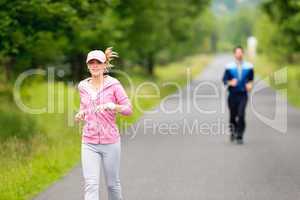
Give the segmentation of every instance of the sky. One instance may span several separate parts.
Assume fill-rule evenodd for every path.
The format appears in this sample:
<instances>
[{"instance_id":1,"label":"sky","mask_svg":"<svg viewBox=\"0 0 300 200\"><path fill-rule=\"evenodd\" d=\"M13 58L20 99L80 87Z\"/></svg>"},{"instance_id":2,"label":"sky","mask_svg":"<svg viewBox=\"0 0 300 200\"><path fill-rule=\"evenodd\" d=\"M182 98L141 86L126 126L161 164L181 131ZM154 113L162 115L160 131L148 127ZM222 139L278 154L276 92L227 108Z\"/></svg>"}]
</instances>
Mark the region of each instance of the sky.
<instances>
[{"instance_id":1,"label":"sky","mask_svg":"<svg viewBox=\"0 0 300 200\"><path fill-rule=\"evenodd\" d=\"M257 6L258 4L262 2L262 0L212 0L212 8L213 12L217 15L223 15L228 13L229 12L233 12L243 7L253 6Z\"/></svg>"}]
</instances>

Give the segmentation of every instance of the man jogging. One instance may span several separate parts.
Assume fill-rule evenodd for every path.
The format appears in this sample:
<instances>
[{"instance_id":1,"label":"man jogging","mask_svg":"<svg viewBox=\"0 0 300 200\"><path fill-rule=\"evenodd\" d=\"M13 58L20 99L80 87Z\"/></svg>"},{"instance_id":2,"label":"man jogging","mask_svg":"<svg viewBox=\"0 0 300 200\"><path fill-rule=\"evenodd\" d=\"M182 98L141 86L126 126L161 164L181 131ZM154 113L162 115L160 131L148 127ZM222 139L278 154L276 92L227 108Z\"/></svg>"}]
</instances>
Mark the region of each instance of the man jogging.
<instances>
[{"instance_id":1,"label":"man jogging","mask_svg":"<svg viewBox=\"0 0 300 200\"><path fill-rule=\"evenodd\" d=\"M250 63L243 60L243 48L240 46L234 48L234 53L235 61L227 65L224 73L223 80L224 84L228 86L229 95L228 96L228 104L230 112L230 129L231 133L230 140L235 141L236 140L238 144L243 144L243 137L246 125L245 120L245 111L247 103L248 97L248 92L251 91L253 83L254 75L253 65Z\"/></svg>"}]
</instances>

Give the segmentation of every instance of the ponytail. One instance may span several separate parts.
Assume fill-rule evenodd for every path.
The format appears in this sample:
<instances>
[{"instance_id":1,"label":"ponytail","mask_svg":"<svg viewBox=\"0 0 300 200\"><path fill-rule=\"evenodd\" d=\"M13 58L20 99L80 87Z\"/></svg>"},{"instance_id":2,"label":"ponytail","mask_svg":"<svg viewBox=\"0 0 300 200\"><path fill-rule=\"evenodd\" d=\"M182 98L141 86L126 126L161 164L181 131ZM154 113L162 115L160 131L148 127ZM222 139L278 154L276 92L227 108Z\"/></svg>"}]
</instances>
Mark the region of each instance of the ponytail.
<instances>
[{"instance_id":1,"label":"ponytail","mask_svg":"<svg viewBox=\"0 0 300 200\"><path fill-rule=\"evenodd\" d=\"M109 69L114 66L109 62L111 61L115 58L118 58L118 53L113 51L112 48L113 47L108 47L107 49L106 47L105 54L106 58L106 62L105 63L107 64L107 68Z\"/></svg>"}]
</instances>

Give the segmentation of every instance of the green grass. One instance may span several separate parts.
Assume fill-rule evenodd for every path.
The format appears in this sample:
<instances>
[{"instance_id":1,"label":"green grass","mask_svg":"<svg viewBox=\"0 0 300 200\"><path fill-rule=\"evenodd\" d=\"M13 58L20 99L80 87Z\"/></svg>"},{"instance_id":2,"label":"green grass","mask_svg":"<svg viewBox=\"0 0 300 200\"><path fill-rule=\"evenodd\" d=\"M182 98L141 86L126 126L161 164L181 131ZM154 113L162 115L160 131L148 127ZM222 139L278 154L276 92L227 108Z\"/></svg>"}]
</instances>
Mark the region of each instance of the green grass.
<instances>
[{"instance_id":1,"label":"green grass","mask_svg":"<svg viewBox=\"0 0 300 200\"><path fill-rule=\"evenodd\" d=\"M286 88L287 92L288 102L292 105L296 107L300 107L300 95L299 97L300 89L300 63L296 64L279 64L271 61L268 57L261 55L257 58L257 59L255 63L255 70L260 76L262 78L270 77L271 81L271 87L272 85L275 89L278 88ZM280 85L279 87L274 84L274 80L273 74L278 70L285 68L286 66L287 68L287 83L283 85Z\"/></svg>"},{"instance_id":2,"label":"green grass","mask_svg":"<svg viewBox=\"0 0 300 200\"><path fill-rule=\"evenodd\" d=\"M0 200L19 200L30 199L37 194L48 187L52 183L64 175L74 166L80 161L80 144L81 138L80 133L81 125L77 125L73 126L69 124L68 120L78 106L79 100L78 93L73 87L67 86L65 83L59 82L54 83L54 112L35 115L26 114L19 110L13 102L11 93L11 89L2 82L0 85L0 97L1 103L0 108L1 112L0 117L1 128L0 147ZM173 87L163 87L162 84L167 81L174 81L181 86L186 85L186 69L190 67L192 77L200 73L203 68L210 60L210 56L202 55L188 57L180 62L173 63L161 66L157 66L154 77L150 77L137 67L133 67L127 71L133 81L135 92L139 84L148 81L157 84L160 92L160 96L153 98L142 97L138 98L131 96L131 100L134 107L134 112L132 116L128 117L118 117L118 124L121 128L124 122L129 124L133 123L143 114L142 110L137 109L137 102L145 110L150 109L158 104L162 98L174 92L177 89ZM42 81L33 81L22 88L22 97L28 106L36 108L47 106L47 83ZM156 91L151 87L143 87L138 94L152 94ZM68 91L74 94L74 100L68 100ZM68 106L73 109L68 114ZM121 78L121 82L126 85Z\"/></svg>"},{"instance_id":3,"label":"green grass","mask_svg":"<svg viewBox=\"0 0 300 200\"><path fill-rule=\"evenodd\" d=\"M14 111L16 113L20 113L16 116L18 120L18 115L22 115L34 120L35 128L33 129L34 133L29 133L30 137L24 138L17 135L6 137L5 141L1 140L1 155L0 159L1 163L0 170L0 199L15 200L31 198L33 194L35 194L45 188L45 186L57 179L69 169L78 161L80 152L78 147L79 143L79 136L76 127L68 127L66 121L66 113L47 113L36 115L30 115ZM27 106L32 106L39 107L46 104L46 95L47 83L41 82L37 84L24 87L22 93L27 94L23 96ZM7 129L2 129L1 134L15 130L18 124L12 125L7 125ZM67 90L67 87L61 83L55 83L56 87L61 86L59 90ZM64 105L68 104L67 98L62 98ZM16 106L12 104L9 109L17 110ZM7 117L2 113L1 118ZM59 102L57 98L55 102L57 104ZM26 132L20 135L26 135ZM10 111L5 112L10 114Z\"/></svg>"}]
</instances>

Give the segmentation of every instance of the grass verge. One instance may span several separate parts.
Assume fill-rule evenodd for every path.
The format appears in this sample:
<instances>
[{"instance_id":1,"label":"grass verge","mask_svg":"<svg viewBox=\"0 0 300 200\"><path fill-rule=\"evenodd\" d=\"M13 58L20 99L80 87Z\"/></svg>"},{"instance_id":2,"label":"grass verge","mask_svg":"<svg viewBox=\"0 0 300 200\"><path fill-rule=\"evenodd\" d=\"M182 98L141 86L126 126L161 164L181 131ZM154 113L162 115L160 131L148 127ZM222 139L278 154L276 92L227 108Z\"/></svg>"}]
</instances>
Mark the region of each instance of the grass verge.
<instances>
[{"instance_id":1,"label":"grass verge","mask_svg":"<svg viewBox=\"0 0 300 200\"><path fill-rule=\"evenodd\" d=\"M287 90L287 96L289 104L290 104L296 107L300 107L300 98L299 94L300 92L300 63L294 64L278 64L274 62L273 62L267 57L263 55L260 55L257 59L255 63L255 70L258 74L263 79L267 77L270 77L270 85L276 89L282 88L286 88ZM288 82L283 85L276 85L274 82L274 72L285 68L286 67L287 69L287 81Z\"/></svg>"}]
</instances>

